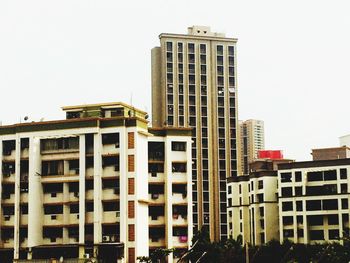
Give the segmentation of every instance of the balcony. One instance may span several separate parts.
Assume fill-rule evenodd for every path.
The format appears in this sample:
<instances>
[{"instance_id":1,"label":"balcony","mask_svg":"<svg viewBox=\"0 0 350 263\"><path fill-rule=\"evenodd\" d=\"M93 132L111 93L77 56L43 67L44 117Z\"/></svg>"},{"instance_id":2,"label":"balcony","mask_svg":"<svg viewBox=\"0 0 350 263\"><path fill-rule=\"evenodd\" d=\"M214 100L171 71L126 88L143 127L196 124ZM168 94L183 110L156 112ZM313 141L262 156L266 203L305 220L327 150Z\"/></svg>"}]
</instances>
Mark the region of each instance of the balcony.
<instances>
[{"instance_id":1,"label":"balcony","mask_svg":"<svg viewBox=\"0 0 350 263\"><path fill-rule=\"evenodd\" d=\"M4 149L3 152L3 160L6 161L11 161L15 160L15 150L13 149Z\"/></svg>"},{"instance_id":2,"label":"balcony","mask_svg":"<svg viewBox=\"0 0 350 263\"><path fill-rule=\"evenodd\" d=\"M8 238L4 239L3 237L2 245L3 243L3 248L12 248L13 250L14 244L14 240L13 238L7 239Z\"/></svg>"},{"instance_id":3,"label":"balcony","mask_svg":"<svg viewBox=\"0 0 350 263\"><path fill-rule=\"evenodd\" d=\"M14 215L3 215L1 218L1 225L4 226L14 226L14 217L15 219Z\"/></svg>"},{"instance_id":4,"label":"balcony","mask_svg":"<svg viewBox=\"0 0 350 263\"><path fill-rule=\"evenodd\" d=\"M44 204L61 203L63 202L63 193L45 193L44 196Z\"/></svg>"},{"instance_id":5,"label":"balcony","mask_svg":"<svg viewBox=\"0 0 350 263\"><path fill-rule=\"evenodd\" d=\"M156 172L152 172L148 174L149 183L163 183L165 182L164 177L164 173Z\"/></svg>"},{"instance_id":6,"label":"balcony","mask_svg":"<svg viewBox=\"0 0 350 263\"><path fill-rule=\"evenodd\" d=\"M173 236L173 246L177 248L187 248L189 246L188 241L189 241L187 236Z\"/></svg>"},{"instance_id":7,"label":"balcony","mask_svg":"<svg viewBox=\"0 0 350 263\"><path fill-rule=\"evenodd\" d=\"M94 212L86 212L85 215L86 223L93 223L94 221Z\"/></svg>"},{"instance_id":8,"label":"balcony","mask_svg":"<svg viewBox=\"0 0 350 263\"><path fill-rule=\"evenodd\" d=\"M69 202L78 202L79 200L79 192L78 190L75 192L69 192Z\"/></svg>"},{"instance_id":9,"label":"balcony","mask_svg":"<svg viewBox=\"0 0 350 263\"><path fill-rule=\"evenodd\" d=\"M163 237L150 237L149 242L149 247L165 247L165 238Z\"/></svg>"},{"instance_id":10,"label":"balcony","mask_svg":"<svg viewBox=\"0 0 350 263\"><path fill-rule=\"evenodd\" d=\"M187 215L173 214L173 225L176 226L187 226L188 224Z\"/></svg>"},{"instance_id":11,"label":"balcony","mask_svg":"<svg viewBox=\"0 0 350 263\"><path fill-rule=\"evenodd\" d=\"M165 217L163 216L162 216L153 215L149 216L149 221L148 219L149 225L153 226L164 225L165 223Z\"/></svg>"},{"instance_id":12,"label":"balcony","mask_svg":"<svg viewBox=\"0 0 350 263\"><path fill-rule=\"evenodd\" d=\"M20 247L25 248L27 248L28 244L28 239L27 238L23 238L22 240L21 238Z\"/></svg>"},{"instance_id":13,"label":"balcony","mask_svg":"<svg viewBox=\"0 0 350 263\"><path fill-rule=\"evenodd\" d=\"M119 190L120 192L119 188L110 188L106 189L103 189L102 192L102 199L105 200L112 200L119 199Z\"/></svg>"},{"instance_id":14,"label":"balcony","mask_svg":"<svg viewBox=\"0 0 350 263\"><path fill-rule=\"evenodd\" d=\"M173 173L172 175L172 179L173 183L187 183L187 173Z\"/></svg>"},{"instance_id":15,"label":"balcony","mask_svg":"<svg viewBox=\"0 0 350 263\"><path fill-rule=\"evenodd\" d=\"M22 214L20 217L20 225L24 226L28 225L28 215L26 214Z\"/></svg>"},{"instance_id":16,"label":"balcony","mask_svg":"<svg viewBox=\"0 0 350 263\"><path fill-rule=\"evenodd\" d=\"M172 200L173 204L187 204L187 194L185 193L173 193L172 196Z\"/></svg>"},{"instance_id":17,"label":"balcony","mask_svg":"<svg viewBox=\"0 0 350 263\"><path fill-rule=\"evenodd\" d=\"M75 224L73 225L78 224L79 224L79 214L77 213L73 213L75 214L69 214L69 224Z\"/></svg>"},{"instance_id":18,"label":"balcony","mask_svg":"<svg viewBox=\"0 0 350 263\"><path fill-rule=\"evenodd\" d=\"M119 174L119 166L117 165L113 166L105 166L103 169L102 174L102 178L111 177L115 177L119 176L120 172Z\"/></svg>"},{"instance_id":19,"label":"balcony","mask_svg":"<svg viewBox=\"0 0 350 263\"><path fill-rule=\"evenodd\" d=\"M47 226L51 226L62 225L63 223L63 214L52 214L48 215L44 215L44 225Z\"/></svg>"},{"instance_id":20,"label":"balcony","mask_svg":"<svg viewBox=\"0 0 350 263\"><path fill-rule=\"evenodd\" d=\"M93 200L94 198L94 191L93 190L89 190L85 192L87 193L86 194L85 199L88 200Z\"/></svg>"},{"instance_id":21,"label":"balcony","mask_svg":"<svg viewBox=\"0 0 350 263\"><path fill-rule=\"evenodd\" d=\"M58 244L63 244L63 238L59 237L58 238L52 237L54 238L43 238L43 245Z\"/></svg>"},{"instance_id":22,"label":"balcony","mask_svg":"<svg viewBox=\"0 0 350 263\"><path fill-rule=\"evenodd\" d=\"M79 243L79 236L75 236L77 237L69 237L69 242L68 240L69 244L75 244Z\"/></svg>"},{"instance_id":23,"label":"balcony","mask_svg":"<svg viewBox=\"0 0 350 263\"><path fill-rule=\"evenodd\" d=\"M30 158L29 157L29 148L25 148L21 150L21 158L26 159Z\"/></svg>"},{"instance_id":24,"label":"balcony","mask_svg":"<svg viewBox=\"0 0 350 263\"><path fill-rule=\"evenodd\" d=\"M119 154L119 143L115 144L107 144L103 145L102 151L102 155L115 154Z\"/></svg>"},{"instance_id":25,"label":"balcony","mask_svg":"<svg viewBox=\"0 0 350 263\"><path fill-rule=\"evenodd\" d=\"M3 193L2 198L2 204L14 204L15 200L15 195L13 192L12 194L6 193L7 194Z\"/></svg>"},{"instance_id":26,"label":"balcony","mask_svg":"<svg viewBox=\"0 0 350 263\"><path fill-rule=\"evenodd\" d=\"M3 171L3 182L6 183L15 183L15 173L14 169L12 170L7 170Z\"/></svg>"},{"instance_id":27,"label":"balcony","mask_svg":"<svg viewBox=\"0 0 350 263\"><path fill-rule=\"evenodd\" d=\"M87 168L86 169L86 177L93 177L94 173L94 168L93 167L89 167Z\"/></svg>"},{"instance_id":28,"label":"balcony","mask_svg":"<svg viewBox=\"0 0 350 263\"><path fill-rule=\"evenodd\" d=\"M120 212L118 211L105 211L107 212L103 212L103 216L102 223L116 223L120 221Z\"/></svg>"},{"instance_id":29,"label":"balcony","mask_svg":"<svg viewBox=\"0 0 350 263\"><path fill-rule=\"evenodd\" d=\"M165 203L165 199L164 194L152 193L154 194L149 194L149 202L152 204L163 204Z\"/></svg>"}]
</instances>

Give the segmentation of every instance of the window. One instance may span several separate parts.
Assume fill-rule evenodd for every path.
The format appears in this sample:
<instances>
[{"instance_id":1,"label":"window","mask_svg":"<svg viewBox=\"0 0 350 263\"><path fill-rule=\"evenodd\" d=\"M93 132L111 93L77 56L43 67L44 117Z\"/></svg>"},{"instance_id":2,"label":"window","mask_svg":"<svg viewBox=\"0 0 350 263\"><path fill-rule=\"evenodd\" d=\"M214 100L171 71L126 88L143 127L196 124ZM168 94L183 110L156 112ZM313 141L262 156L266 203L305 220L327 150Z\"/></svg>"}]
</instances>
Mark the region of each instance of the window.
<instances>
[{"instance_id":1,"label":"window","mask_svg":"<svg viewBox=\"0 0 350 263\"><path fill-rule=\"evenodd\" d=\"M172 151L186 151L186 142L172 142Z\"/></svg>"},{"instance_id":2,"label":"window","mask_svg":"<svg viewBox=\"0 0 350 263\"><path fill-rule=\"evenodd\" d=\"M185 163L172 163L172 172L178 172L182 173L186 172L187 169L186 168L187 164Z\"/></svg>"},{"instance_id":3,"label":"window","mask_svg":"<svg viewBox=\"0 0 350 263\"><path fill-rule=\"evenodd\" d=\"M310 233L310 240L324 240L324 231L322 230L310 230L309 235Z\"/></svg>"},{"instance_id":4,"label":"window","mask_svg":"<svg viewBox=\"0 0 350 263\"><path fill-rule=\"evenodd\" d=\"M343 168L345 169L340 169L340 179L347 179L347 169Z\"/></svg>"},{"instance_id":5,"label":"window","mask_svg":"<svg viewBox=\"0 0 350 263\"><path fill-rule=\"evenodd\" d=\"M324 180L326 181L333 180L337 180L337 174L336 170L331 170L327 171L324 171Z\"/></svg>"},{"instance_id":6,"label":"window","mask_svg":"<svg viewBox=\"0 0 350 263\"><path fill-rule=\"evenodd\" d=\"M293 223L293 216L284 216L282 217L283 223L283 225L292 225Z\"/></svg>"},{"instance_id":7,"label":"window","mask_svg":"<svg viewBox=\"0 0 350 263\"><path fill-rule=\"evenodd\" d=\"M292 229L286 229L288 230L283 230L283 237L286 238L292 238L294 235L294 233Z\"/></svg>"},{"instance_id":8,"label":"window","mask_svg":"<svg viewBox=\"0 0 350 263\"><path fill-rule=\"evenodd\" d=\"M281 181L282 183L291 182L292 175L289 171L288 173L281 173Z\"/></svg>"},{"instance_id":9,"label":"window","mask_svg":"<svg viewBox=\"0 0 350 263\"><path fill-rule=\"evenodd\" d=\"M259 180L258 183L258 189L263 189L263 180Z\"/></svg>"},{"instance_id":10,"label":"window","mask_svg":"<svg viewBox=\"0 0 350 263\"><path fill-rule=\"evenodd\" d=\"M303 201L296 201L296 210L299 211L303 211L302 202Z\"/></svg>"},{"instance_id":11,"label":"window","mask_svg":"<svg viewBox=\"0 0 350 263\"><path fill-rule=\"evenodd\" d=\"M293 211L293 202L282 202L282 211Z\"/></svg>"},{"instance_id":12,"label":"window","mask_svg":"<svg viewBox=\"0 0 350 263\"><path fill-rule=\"evenodd\" d=\"M348 199L341 199L342 209L348 209Z\"/></svg>"},{"instance_id":13,"label":"window","mask_svg":"<svg viewBox=\"0 0 350 263\"><path fill-rule=\"evenodd\" d=\"M299 187L295 187L295 195L297 196L301 196L302 194L302 187L301 186Z\"/></svg>"},{"instance_id":14,"label":"window","mask_svg":"<svg viewBox=\"0 0 350 263\"><path fill-rule=\"evenodd\" d=\"M328 225L337 225L339 224L339 220L338 215L328 215Z\"/></svg>"},{"instance_id":15,"label":"window","mask_svg":"<svg viewBox=\"0 0 350 263\"><path fill-rule=\"evenodd\" d=\"M300 171L296 171L295 174L295 182L301 182L302 180L302 172Z\"/></svg>"},{"instance_id":16,"label":"window","mask_svg":"<svg viewBox=\"0 0 350 263\"><path fill-rule=\"evenodd\" d=\"M338 239L339 239L339 230L335 229L331 229L333 230L329 230L329 239L333 240Z\"/></svg>"},{"instance_id":17,"label":"window","mask_svg":"<svg viewBox=\"0 0 350 263\"><path fill-rule=\"evenodd\" d=\"M321 172L308 172L307 175L307 180L311 182L312 181L323 181L323 173Z\"/></svg>"},{"instance_id":18,"label":"window","mask_svg":"<svg viewBox=\"0 0 350 263\"><path fill-rule=\"evenodd\" d=\"M322 226L323 224L323 216L321 215L312 215L307 217L308 219L308 224L311 226Z\"/></svg>"},{"instance_id":19,"label":"window","mask_svg":"<svg viewBox=\"0 0 350 263\"><path fill-rule=\"evenodd\" d=\"M321 200L307 200L306 203L306 210L309 211L314 211L321 210Z\"/></svg>"},{"instance_id":20,"label":"window","mask_svg":"<svg viewBox=\"0 0 350 263\"><path fill-rule=\"evenodd\" d=\"M348 189L347 184L341 184L341 193L347 193L348 191Z\"/></svg>"},{"instance_id":21,"label":"window","mask_svg":"<svg viewBox=\"0 0 350 263\"><path fill-rule=\"evenodd\" d=\"M282 193L282 197L291 197L292 195L292 187L282 187L281 191Z\"/></svg>"}]
</instances>

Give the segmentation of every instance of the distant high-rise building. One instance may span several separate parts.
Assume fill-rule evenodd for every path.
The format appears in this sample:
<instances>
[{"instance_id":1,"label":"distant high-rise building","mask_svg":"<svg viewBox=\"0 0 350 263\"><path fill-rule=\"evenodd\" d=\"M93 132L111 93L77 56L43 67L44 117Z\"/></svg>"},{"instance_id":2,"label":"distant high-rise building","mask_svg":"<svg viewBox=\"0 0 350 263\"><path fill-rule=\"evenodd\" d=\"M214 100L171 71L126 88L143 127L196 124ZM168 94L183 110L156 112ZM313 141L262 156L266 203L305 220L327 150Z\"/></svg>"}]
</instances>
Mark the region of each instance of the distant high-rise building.
<instances>
[{"instance_id":1,"label":"distant high-rise building","mask_svg":"<svg viewBox=\"0 0 350 263\"><path fill-rule=\"evenodd\" d=\"M239 122L240 142L240 165L239 174L249 174L249 163L253 162L258 156L258 151L263 150L265 146L264 131L264 122L260 120L256 120L250 119L252 120L241 121Z\"/></svg>"},{"instance_id":2,"label":"distant high-rise building","mask_svg":"<svg viewBox=\"0 0 350 263\"><path fill-rule=\"evenodd\" d=\"M204 226L209 230L211 240L225 239L227 235L227 213L226 178L237 176L237 154L236 143L237 133L236 58L236 38L226 38L224 34L211 32L209 27L194 26L187 29L189 34L176 34L164 33L160 35L160 47L155 47L152 51L152 117L153 127L171 126L178 127L193 127L192 134L193 143L192 148L192 167L194 215L193 222L196 229L200 229Z\"/></svg>"}]
</instances>

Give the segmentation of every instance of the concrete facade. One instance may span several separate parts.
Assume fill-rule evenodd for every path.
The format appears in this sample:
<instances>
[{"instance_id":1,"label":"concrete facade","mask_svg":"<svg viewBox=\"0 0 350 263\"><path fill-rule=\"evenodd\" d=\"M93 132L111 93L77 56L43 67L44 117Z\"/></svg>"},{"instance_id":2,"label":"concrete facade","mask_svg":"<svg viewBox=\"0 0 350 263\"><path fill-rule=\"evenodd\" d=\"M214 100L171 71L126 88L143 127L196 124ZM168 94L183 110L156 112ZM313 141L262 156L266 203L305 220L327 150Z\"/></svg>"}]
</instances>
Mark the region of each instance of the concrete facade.
<instances>
[{"instance_id":1,"label":"concrete facade","mask_svg":"<svg viewBox=\"0 0 350 263\"><path fill-rule=\"evenodd\" d=\"M136 262L136 256L147 256L149 252L149 204L153 201L149 198L148 147L149 141L160 141L169 143L178 140L186 144L186 149L190 149L191 139L189 130L179 131L174 129L169 136L165 133L155 136L148 131L146 113L122 103L99 104L64 107L67 115L67 120L19 124L0 127L0 194L1 198L0 213L0 234L1 238L0 251L2 262L12 262L12 259L85 258L91 257L111 260L108 262ZM171 151L167 156L167 160L179 158L186 164L186 172L182 173L182 184L186 184L186 191L191 194L191 152L187 151L181 155L172 157ZM188 248L192 235L192 221L188 220L181 225L189 230L183 234L181 248ZM181 200L186 208L187 216L191 217L191 198L186 198ZM168 218L164 223L166 228L172 229L174 222ZM166 202L172 199L167 197L163 201L165 206L173 206ZM166 163L164 169L170 170L171 163ZM178 244L169 243L170 247ZM166 175L171 177L171 172Z\"/></svg>"},{"instance_id":2,"label":"concrete facade","mask_svg":"<svg viewBox=\"0 0 350 263\"><path fill-rule=\"evenodd\" d=\"M277 226L279 222L278 213L278 207L277 184L278 180L277 165L284 162L291 162L291 160L257 160L251 164L251 171L249 175L241 176L228 179L228 212L229 232L231 237L235 239L241 234L244 243L248 243L254 245L260 245L272 240L279 240L279 230Z\"/></svg>"},{"instance_id":3,"label":"concrete facade","mask_svg":"<svg viewBox=\"0 0 350 263\"><path fill-rule=\"evenodd\" d=\"M344 234L349 235L349 202L350 198L349 185L350 159L339 159L337 160L328 160L304 162L298 162L279 165L278 177L279 213L280 241L288 239L295 243L301 243L308 244L313 243L336 242L341 242Z\"/></svg>"},{"instance_id":4,"label":"concrete facade","mask_svg":"<svg viewBox=\"0 0 350 263\"><path fill-rule=\"evenodd\" d=\"M226 37L222 34L213 32L207 27L194 26L189 28L188 34L172 34L164 33L160 35L160 46L152 49L152 119L153 127L193 127L192 138L193 142L192 149L192 158L193 164L192 169L193 191L193 222L195 230L205 227L209 231L211 240L227 239L227 214L226 177L237 177L237 96L236 73L236 45L237 39Z\"/></svg>"},{"instance_id":5,"label":"concrete facade","mask_svg":"<svg viewBox=\"0 0 350 263\"><path fill-rule=\"evenodd\" d=\"M265 145L264 122L261 120L255 120L251 119L244 121L239 121L239 137L240 161L239 166L240 164L239 174L245 174L245 175L249 174L249 164L258 158L258 151L265 149Z\"/></svg>"}]
</instances>

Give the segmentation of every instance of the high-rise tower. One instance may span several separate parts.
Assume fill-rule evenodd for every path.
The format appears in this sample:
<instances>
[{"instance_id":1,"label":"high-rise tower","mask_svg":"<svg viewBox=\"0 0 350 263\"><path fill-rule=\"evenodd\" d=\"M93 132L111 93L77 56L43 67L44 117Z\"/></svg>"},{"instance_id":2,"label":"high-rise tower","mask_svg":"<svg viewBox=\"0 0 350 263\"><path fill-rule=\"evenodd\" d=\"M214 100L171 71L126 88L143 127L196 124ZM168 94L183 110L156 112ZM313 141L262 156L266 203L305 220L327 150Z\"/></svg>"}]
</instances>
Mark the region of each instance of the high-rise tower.
<instances>
[{"instance_id":1,"label":"high-rise tower","mask_svg":"<svg viewBox=\"0 0 350 263\"><path fill-rule=\"evenodd\" d=\"M239 121L240 143L240 153L241 151L240 160L240 170L239 168L240 173L247 175L250 171L249 170L249 164L258 158L258 151L264 149L265 145L264 126L264 122L261 120L257 120L251 119L244 121Z\"/></svg>"},{"instance_id":2,"label":"high-rise tower","mask_svg":"<svg viewBox=\"0 0 350 263\"><path fill-rule=\"evenodd\" d=\"M209 229L211 240L227 239L227 213L226 178L237 175L237 151L236 147L237 129L237 101L236 78L236 38L226 38L224 34L211 32L209 27L195 26L188 28L188 34L174 34L164 33L160 34L160 47L155 47L152 51L152 121L154 127L170 126L179 127L192 127L192 149L193 167L192 171L193 189L193 221L195 228L199 229L203 226Z\"/></svg>"}]
</instances>

